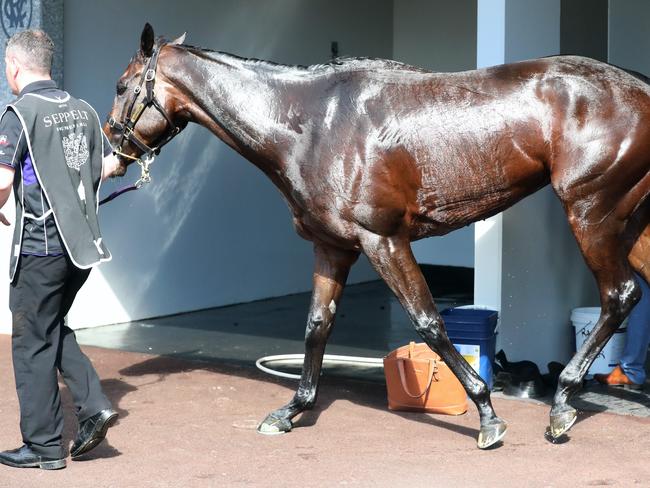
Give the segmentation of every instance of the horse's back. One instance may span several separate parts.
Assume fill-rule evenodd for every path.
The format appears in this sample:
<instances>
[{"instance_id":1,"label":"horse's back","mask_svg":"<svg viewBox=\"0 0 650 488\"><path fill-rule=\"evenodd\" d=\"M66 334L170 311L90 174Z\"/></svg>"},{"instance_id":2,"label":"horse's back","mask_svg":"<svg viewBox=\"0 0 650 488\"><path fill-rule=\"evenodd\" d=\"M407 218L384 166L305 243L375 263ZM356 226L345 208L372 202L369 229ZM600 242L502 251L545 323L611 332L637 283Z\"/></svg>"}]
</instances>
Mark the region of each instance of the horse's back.
<instances>
[{"instance_id":1,"label":"horse's back","mask_svg":"<svg viewBox=\"0 0 650 488\"><path fill-rule=\"evenodd\" d=\"M550 182L563 200L568 190L590 175L610 172L617 155L627 143L631 149L639 148L644 137L650 143L650 96L645 82L615 67L586 58L569 56L547 58L458 73L431 73L396 63L374 61L352 62L328 75L328 106L322 110L320 143L312 146L310 169L304 168L306 178L311 170L320 194L313 197L325 207L336 200L337 215L346 215L354 224L384 235L408 228L411 239L445 233L505 209ZM646 160L634 162L636 172L642 171ZM637 133L630 136L627 129L634 128Z\"/></svg>"}]
</instances>

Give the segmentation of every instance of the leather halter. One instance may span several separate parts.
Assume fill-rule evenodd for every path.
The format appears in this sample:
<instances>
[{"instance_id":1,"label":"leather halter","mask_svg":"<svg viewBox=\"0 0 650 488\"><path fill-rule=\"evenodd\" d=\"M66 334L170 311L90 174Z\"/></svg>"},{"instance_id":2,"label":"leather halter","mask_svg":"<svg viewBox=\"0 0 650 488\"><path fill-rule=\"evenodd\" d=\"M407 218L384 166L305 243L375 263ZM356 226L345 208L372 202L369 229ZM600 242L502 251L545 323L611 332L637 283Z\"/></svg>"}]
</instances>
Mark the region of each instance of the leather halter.
<instances>
[{"instance_id":1,"label":"leather halter","mask_svg":"<svg viewBox=\"0 0 650 488\"><path fill-rule=\"evenodd\" d=\"M158 59L161 50L167 43L163 43L155 48L140 78L139 84L133 90L134 95L124 119L118 123L112 116L106 121L110 127L121 134L120 142L115 154L138 162L142 170L141 184L149 181L149 166L162 147L172 140L181 130L173 121L163 106L155 96L154 89ZM171 130L165 138L154 147L147 146L135 133L135 127L145 110L152 106L165 118ZM123 153L123 148L126 142L130 142L143 152L139 158ZM143 84L145 89L145 95L141 102L136 106L137 99L142 90Z\"/></svg>"}]
</instances>

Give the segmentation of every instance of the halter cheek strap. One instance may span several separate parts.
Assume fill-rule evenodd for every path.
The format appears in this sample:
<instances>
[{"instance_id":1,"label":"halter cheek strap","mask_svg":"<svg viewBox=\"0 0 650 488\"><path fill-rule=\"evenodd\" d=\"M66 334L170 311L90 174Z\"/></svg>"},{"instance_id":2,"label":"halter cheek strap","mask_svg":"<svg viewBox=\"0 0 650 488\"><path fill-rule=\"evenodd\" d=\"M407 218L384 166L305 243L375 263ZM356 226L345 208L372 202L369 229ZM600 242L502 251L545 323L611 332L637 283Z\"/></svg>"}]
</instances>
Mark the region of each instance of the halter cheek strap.
<instances>
[{"instance_id":1,"label":"halter cheek strap","mask_svg":"<svg viewBox=\"0 0 650 488\"><path fill-rule=\"evenodd\" d=\"M163 106L156 97L154 91L158 59L161 49L165 44L163 43L154 50L145 70L142 74L138 85L133 89L134 95L127 111L125 119L119 123L111 116L107 122L110 127L121 134L121 138L118 148L112 152L117 155L135 161L141 167L141 176L135 184L121 189L113 193L99 203L99 206L109 202L121 194L138 189L143 185L151 181L150 167L161 148L173 139L181 130L173 121ZM139 138L134 131L137 123L144 112L150 106L154 107L165 119L171 130L156 147L150 147ZM139 157L131 156L122 152L125 142L130 142L142 152ZM145 95L141 103L135 105L144 85Z\"/></svg>"},{"instance_id":2,"label":"halter cheek strap","mask_svg":"<svg viewBox=\"0 0 650 488\"><path fill-rule=\"evenodd\" d=\"M156 76L156 71L159 55L164 43L155 48L140 79L139 83L133 90L134 95L123 121L119 122L112 117L108 118L108 125L117 132L121 134L120 144L114 153L122 157L136 161L140 165L143 172L140 182L149 182L148 167L164 145L171 141L181 130L173 121L163 106L156 97L154 91ZM145 110L152 106L163 116L171 130L156 146L150 147L135 134L135 127ZM143 153L140 157L129 156L122 151L126 142L130 142ZM143 101L136 105L136 101L144 86L145 94Z\"/></svg>"}]
</instances>

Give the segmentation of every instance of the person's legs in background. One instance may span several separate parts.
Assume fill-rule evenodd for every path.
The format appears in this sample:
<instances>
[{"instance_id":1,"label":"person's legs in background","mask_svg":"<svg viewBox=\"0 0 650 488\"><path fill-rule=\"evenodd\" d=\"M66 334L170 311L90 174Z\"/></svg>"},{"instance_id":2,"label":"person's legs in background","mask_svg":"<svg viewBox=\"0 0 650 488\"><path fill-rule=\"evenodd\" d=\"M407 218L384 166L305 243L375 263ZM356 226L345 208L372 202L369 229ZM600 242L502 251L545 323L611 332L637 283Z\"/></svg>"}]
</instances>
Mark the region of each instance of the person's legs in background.
<instances>
[{"instance_id":1,"label":"person's legs in background","mask_svg":"<svg viewBox=\"0 0 650 488\"><path fill-rule=\"evenodd\" d=\"M625 348L620 363L623 371L628 378L633 382L637 384L643 384L646 379L645 365L650 339L650 287L640 275L636 275L638 282L641 286L643 294L641 299L630 314L628 322Z\"/></svg>"}]
</instances>

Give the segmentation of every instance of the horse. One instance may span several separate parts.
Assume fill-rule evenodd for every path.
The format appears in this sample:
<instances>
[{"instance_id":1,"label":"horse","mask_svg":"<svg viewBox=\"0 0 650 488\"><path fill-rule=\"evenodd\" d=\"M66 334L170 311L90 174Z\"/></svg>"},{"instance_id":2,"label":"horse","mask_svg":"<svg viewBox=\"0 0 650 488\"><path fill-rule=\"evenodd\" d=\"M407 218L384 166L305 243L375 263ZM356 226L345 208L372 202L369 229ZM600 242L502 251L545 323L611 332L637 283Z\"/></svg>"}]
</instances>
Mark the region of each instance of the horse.
<instances>
[{"instance_id":1,"label":"horse","mask_svg":"<svg viewBox=\"0 0 650 488\"><path fill-rule=\"evenodd\" d=\"M648 281L650 162L650 86L641 79L612 65L577 56L557 56L456 73L434 73L394 61L364 58L345 58L314 66L290 66L184 45L184 35L173 41L155 38L152 26L145 24L138 49L118 81L114 103L104 128L119 157L118 177L135 161L146 170L155 154L190 122L202 125L266 174L287 202L297 234L313 243L315 258L312 296L305 334L305 354L299 386L290 402L269 414L257 428L266 435L290 432L293 418L315 405L324 351L350 268L362 252L397 297L419 335L450 367L478 409L481 424L476 445L483 449L501 442L508 424L495 414L487 384L454 348L409 244L418 239L443 234L494 215L550 183L559 198L586 263L597 280L602 308L594 331L562 371L549 415L551 439L558 439L572 427L578 413L567 401L578 391L589 366L641 296L633 269Z\"/></svg>"}]
</instances>

